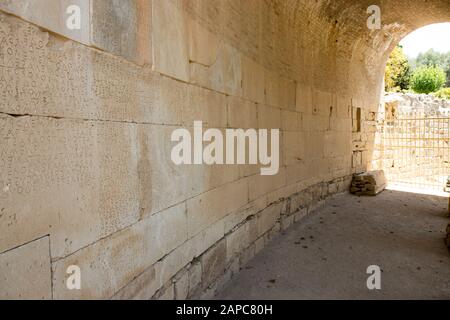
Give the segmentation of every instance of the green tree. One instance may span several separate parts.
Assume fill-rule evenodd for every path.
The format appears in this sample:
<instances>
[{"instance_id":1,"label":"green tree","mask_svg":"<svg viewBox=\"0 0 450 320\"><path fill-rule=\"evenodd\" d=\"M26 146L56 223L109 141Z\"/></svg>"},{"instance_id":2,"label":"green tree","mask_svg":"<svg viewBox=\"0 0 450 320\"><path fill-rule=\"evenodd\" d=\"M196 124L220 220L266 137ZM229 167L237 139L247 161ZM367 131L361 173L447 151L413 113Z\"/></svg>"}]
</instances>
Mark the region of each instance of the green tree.
<instances>
[{"instance_id":1,"label":"green tree","mask_svg":"<svg viewBox=\"0 0 450 320\"><path fill-rule=\"evenodd\" d=\"M392 52L390 56L386 66L385 77L385 87L386 91L393 91L408 90L409 86L411 74L411 68L408 59L404 53L402 48L399 44Z\"/></svg>"},{"instance_id":2,"label":"green tree","mask_svg":"<svg viewBox=\"0 0 450 320\"><path fill-rule=\"evenodd\" d=\"M415 92L428 94L437 91L442 88L446 80L446 76L443 69L435 66L431 67L422 66L417 69L413 74L411 80L411 87Z\"/></svg>"},{"instance_id":3,"label":"green tree","mask_svg":"<svg viewBox=\"0 0 450 320\"><path fill-rule=\"evenodd\" d=\"M423 66L432 67L439 67L443 69L447 76L447 81L446 86L450 86L450 52L445 53L441 53L431 49L427 51L418 55L417 58L411 61L411 65L413 69L417 69Z\"/></svg>"}]
</instances>

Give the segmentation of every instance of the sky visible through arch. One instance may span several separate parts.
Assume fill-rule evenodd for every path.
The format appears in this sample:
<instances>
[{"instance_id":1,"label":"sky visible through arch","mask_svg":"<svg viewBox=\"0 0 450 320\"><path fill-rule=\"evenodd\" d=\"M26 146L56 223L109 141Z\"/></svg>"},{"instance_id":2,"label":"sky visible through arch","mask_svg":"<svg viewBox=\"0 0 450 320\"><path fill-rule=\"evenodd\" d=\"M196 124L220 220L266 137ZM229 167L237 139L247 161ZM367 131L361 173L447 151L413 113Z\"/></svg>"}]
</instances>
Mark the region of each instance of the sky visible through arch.
<instances>
[{"instance_id":1,"label":"sky visible through arch","mask_svg":"<svg viewBox=\"0 0 450 320\"><path fill-rule=\"evenodd\" d=\"M428 51L430 49L443 53L450 52L450 23L441 23L439 24L432 24L416 30L403 39L400 43L403 47L405 54L410 58L416 58L418 54Z\"/></svg>"}]
</instances>

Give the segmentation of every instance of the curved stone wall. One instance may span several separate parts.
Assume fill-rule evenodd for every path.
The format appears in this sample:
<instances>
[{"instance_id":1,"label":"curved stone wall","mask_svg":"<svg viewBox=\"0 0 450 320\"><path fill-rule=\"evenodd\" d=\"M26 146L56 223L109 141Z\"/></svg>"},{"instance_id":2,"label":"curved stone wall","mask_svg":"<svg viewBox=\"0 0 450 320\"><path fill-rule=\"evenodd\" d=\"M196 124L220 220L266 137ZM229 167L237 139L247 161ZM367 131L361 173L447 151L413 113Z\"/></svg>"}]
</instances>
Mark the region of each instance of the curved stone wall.
<instances>
[{"instance_id":1,"label":"curved stone wall","mask_svg":"<svg viewBox=\"0 0 450 320\"><path fill-rule=\"evenodd\" d=\"M2 134L0 151L0 298L185 298L211 295L276 233L312 210L330 194L347 190L351 173L364 171L371 160L383 71L389 52L407 33L427 24L450 21L450 3L446 0L414 1L376 1L381 8L382 30L368 30L366 23L370 1L325 0L146 0L70 1L81 9L81 29L68 31L65 22L69 1L48 0L22 1L0 0L0 118ZM177 128L192 128L194 120L201 120L206 128L237 128L280 129L280 170L276 176L261 176L256 165L174 165L170 158L172 131ZM68 269L73 264L81 270L81 290L67 289Z\"/></svg>"}]
</instances>

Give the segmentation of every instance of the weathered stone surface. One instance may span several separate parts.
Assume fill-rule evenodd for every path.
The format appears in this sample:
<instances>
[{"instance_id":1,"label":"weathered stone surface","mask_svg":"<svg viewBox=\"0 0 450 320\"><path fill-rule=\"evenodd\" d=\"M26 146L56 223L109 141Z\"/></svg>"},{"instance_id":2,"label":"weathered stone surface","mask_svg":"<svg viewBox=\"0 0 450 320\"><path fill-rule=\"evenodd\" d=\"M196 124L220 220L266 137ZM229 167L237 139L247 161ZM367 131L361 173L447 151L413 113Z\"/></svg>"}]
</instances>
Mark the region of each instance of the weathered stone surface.
<instances>
[{"instance_id":1,"label":"weathered stone surface","mask_svg":"<svg viewBox=\"0 0 450 320\"><path fill-rule=\"evenodd\" d=\"M146 269L143 273L138 276L122 289L113 297L116 299L148 299L152 298L155 292L165 284L183 268L193 260L201 255L214 244L224 237L224 226L221 220L201 232L194 237L185 242L151 267ZM194 290L194 285L200 281L202 268L197 266L200 262L197 261L193 262L193 271L190 273L191 289Z\"/></svg>"},{"instance_id":2,"label":"weathered stone surface","mask_svg":"<svg viewBox=\"0 0 450 320\"><path fill-rule=\"evenodd\" d=\"M242 55L241 61L242 73L242 80L243 96L251 101L261 103L261 104L265 103L265 71L263 67L252 59Z\"/></svg>"},{"instance_id":3,"label":"weathered stone surface","mask_svg":"<svg viewBox=\"0 0 450 320\"><path fill-rule=\"evenodd\" d=\"M152 28L153 68L158 72L188 82L189 80L189 57L187 21L185 13L182 9L182 0L170 0L162 1L152 1Z\"/></svg>"},{"instance_id":4,"label":"weathered stone surface","mask_svg":"<svg viewBox=\"0 0 450 320\"><path fill-rule=\"evenodd\" d=\"M144 216L164 209L200 194L218 187L238 179L239 171L238 166L230 165L213 165L209 166L189 165L175 165L171 158L171 154L172 148L179 142L171 142L172 131L180 127L152 125L139 125L140 155L139 171L140 173L141 189L140 196ZM192 136L193 136L192 128L189 128Z\"/></svg>"},{"instance_id":5,"label":"weathered stone surface","mask_svg":"<svg viewBox=\"0 0 450 320\"><path fill-rule=\"evenodd\" d=\"M307 213L307 208L305 208L298 210L294 215L294 220L295 222L299 222L301 220L305 217L306 217Z\"/></svg>"},{"instance_id":6,"label":"weathered stone surface","mask_svg":"<svg viewBox=\"0 0 450 320\"><path fill-rule=\"evenodd\" d=\"M234 228L242 223L251 216L256 214L262 210L267 207L267 197L261 197L256 200L250 202L243 207L228 215L223 219L225 228L224 231L226 234L233 230Z\"/></svg>"},{"instance_id":7,"label":"weathered stone surface","mask_svg":"<svg viewBox=\"0 0 450 320\"><path fill-rule=\"evenodd\" d=\"M205 287L221 275L224 271L226 266L227 254L227 247L226 242L227 241L223 240L219 242L201 257L202 268L203 274L202 276L203 284Z\"/></svg>"},{"instance_id":8,"label":"weathered stone surface","mask_svg":"<svg viewBox=\"0 0 450 320\"><path fill-rule=\"evenodd\" d=\"M201 25L199 21L191 20L189 23L189 58L190 62L202 65L206 67L210 67L215 63L217 59L220 46L222 45L219 36L209 30L205 27Z\"/></svg>"},{"instance_id":9,"label":"weathered stone surface","mask_svg":"<svg viewBox=\"0 0 450 320\"><path fill-rule=\"evenodd\" d=\"M307 114L311 114L312 112L312 107L313 103L312 98L312 91L311 86L305 84L299 83L297 83L296 90L296 110L303 113Z\"/></svg>"},{"instance_id":10,"label":"weathered stone surface","mask_svg":"<svg viewBox=\"0 0 450 320\"><path fill-rule=\"evenodd\" d=\"M79 42L90 45L90 0L23 0L19 1L13 0L0 0L0 9L13 14L44 28ZM72 5L77 5L80 9L80 29L68 29L66 22L73 13L68 13L67 10Z\"/></svg>"},{"instance_id":11,"label":"weathered stone surface","mask_svg":"<svg viewBox=\"0 0 450 320\"><path fill-rule=\"evenodd\" d=\"M301 130L301 114L296 112L283 110L281 112L281 128L282 130L291 131L297 131Z\"/></svg>"},{"instance_id":12,"label":"weathered stone surface","mask_svg":"<svg viewBox=\"0 0 450 320\"><path fill-rule=\"evenodd\" d=\"M227 111L228 119L227 123L228 127L235 128L241 128L245 129L250 128L257 128L257 107L255 103L239 98L231 96L227 97Z\"/></svg>"},{"instance_id":13,"label":"weathered stone surface","mask_svg":"<svg viewBox=\"0 0 450 320\"><path fill-rule=\"evenodd\" d=\"M260 197L265 195L271 191L275 190L282 187L286 184L286 169L282 167L277 174L272 176L268 176L256 175L249 178L249 197L250 201L256 200Z\"/></svg>"},{"instance_id":14,"label":"weathered stone surface","mask_svg":"<svg viewBox=\"0 0 450 320\"><path fill-rule=\"evenodd\" d=\"M136 128L134 124L70 120L28 116L18 117L0 115L0 120L4 141L0 146L2 192L0 196L2 205L2 214L0 218L0 250L6 250L50 233L52 235L51 250L53 257L61 257L98 240L137 221L139 217L137 163Z\"/></svg>"},{"instance_id":15,"label":"weathered stone surface","mask_svg":"<svg viewBox=\"0 0 450 320\"><path fill-rule=\"evenodd\" d=\"M198 262L193 263L189 269L189 294L190 294L194 293L197 288L200 284L202 279L202 267L201 262L197 261Z\"/></svg>"},{"instance_id":16,"label":"weathered stone surface","mask_svg":"<svg viewBox=\"0 0 450 320\"><path fill-rule=\"evenodd\" d=\"M96 0L92 1L86 0L57 0L21 1L1 0L0 8L46 29L87 45L94 46L103 50L123 57L139 64L148 64L152 63L151 52L151 1L147 0ZM66 22L73 13L66 11L73 5L80 7L80 29L69 29Z\"/></svg>"},{"instance_id":17,"label":"weathered stone surface","mask_svg":"<svg viewBox=\"0 0 450 320\"><path fill-rule=\"evenodd\" d=\"M159 300L174 300L175 296L174 285L171 285L163 291L157 298Z\"/></svg>"},{"instance_id":18,"label":"weathered stone surface","mask_svg":"<svg viewBox=\"0 0 450 320\"><path fill-rule=\"evenodd\" d=\"M0 72L0 113L42 115L60 117L168 124L181 124L181 111L187 102L187 88L179 82L141 69L135 65L113 56L89 49L76 43L65 42L13 17L0 14L0 41L11 44L3 47Z\"/></svg>"},{"instance_id":19,"label":"weathered stone surface","mask_svg":"<svg viewBox=\"0 0 450 320\"><path fill-rule=\"evenodd\" d=\"M233 257L241 252L246 248L253 242L256 240L258 231L257 226L257 219L252 219L247 221L241 226L235 230L226 237L227 253L227 261L230 261Z\"/></svg>"},{"instance_id":20,"label":"weathered stone surface","mask_svg":"<svg viewBox=\"0 0 450 320\"><path fill-rule=\"evenodd\" d=\"M282 108L292 110L296 110L296 91L297 89L296 82L290 79L283 77L281 77L278 82L280 87L280 99L279 106Z\"/></svg>"},{"instance_id":21,"label":"weathered stone surface","mask_svg":"<svg viewBox=\"0 0 450 320\"><path fill-rule=\"evenodd\" d=\"M275 226L276 222L280 217L282 208L282 203L278 203L280 204L274 204L265 209L260 213L258 215L258 237L264 234L273 227Z\"/></svg>"},{"instance_id":22,"label":"weathered stone surface","mask_svg":"<svg viewBox=\"0 0 450 320\"><path fill-rule=\"evenodd\" d=\"M153 296L160 286L160 282L156 278L157 276L155 268L155 264L147 269L128 284L124 287L116 294L111 298L114 300L132 300L130 299L139 300L150 300Z\"/></svg>"},{"instance_id":23,"label":"weathered stone surface","mask_svg":"<svg viewBox=\"0 0 450 320\"><path fill-rule=\"evenodd\" d=\"M270 72L266 72L265 81L265 104L269 106L278 107L280 107L280 77L276 74Z\"/></svg>"},{"instance_id":24,"label":"weathered stone surface","mask_svg":"<svg viewBox=\"0 0 450 320\"><path fill-rule=\"evenodd\" d=\"M28 299L52 299L50 255L49 237L42 238L0 254L0 299L5 300Z\"/></svg>"},{"instance_id":25,"label":"weathered stone surface","mask_svg":"<svg viewBox=\"0 0 450 320\"><path fill-rule=\"evenodd\" d=\"M200 195L200 196L187 200L188 223L189 235L192 236L197 234L197 233L213 223L220 220L228 214L234 211L248 203L248 183L247 179L242 179L235 182L227 184L223 186Z\"/></svg>"},{"instance_id":26,"label":"weathered stone surface","mask_svg":"<svg viewBox=\"0 0 450 320\"><path fill-rule=\"evenodd\" d=\"M289 215L291 216L283 217L282 215L281 224L281 228L282 230L286 230L294 223L295 217L294 215Z\"/></svg>"},{"instance_id":27,"label":"weathered stone surface","mask_svg":"<svg viewBox=\"0 0 450 320\"><path fill-rule=\"evenodd\" d=\"M383 21L397 21L378 32L371 32L358 23L367 19L366 13L356 1L337 0L332 3L307 1L300 6L294 1L220 1L146 0L70 1L81 4L83 29L73 33L64 31L65 0L17 1L0 0L0 9L13 14L0 14L0 108L3 139L0 148L0 253L49 234L53 259L55 297L67 297L63 285L65 263L82 264L82 276L92 283L80 292L81 297L151 298L172 297L177 293L172 278L219 241L228 241L230 251L237 255L254 230L247 226L234 235L229 233L254 214L260 239L242 255L249 257L278 231L292 223L292 216L287 217L286 198L316 183L320 186L309 190L310 199L290 198L291 209L295 205L294 220L321 203L328 193L348 189L349 181L338 182L331 187L321 182L366 170L372 159L379 96L386 57L396 42L418 25L449 20L448 1L430 0L426 3L401 0L384 3ZM280 172L274 177L261 177L257 166L174 166L170 158L172 130L182 127L192 130L192 120L203 120L208 127L281 128ZM155 224L149 222L170 208L185 204L188 208L184 221L158 218ZM175 234L160 234L159 229L182 230ZM234 272L219 275L222 285ZM146 229L153 230L152 236L143 234ZM219 285L209 288L212 295ZM150 250L150 242L159 244Z\"/></svg>"},{"instance_id":28,"label":"weathered stone surface","mask_svg":"<svg viewBox=\"0 0 450 320\"><path fill-rule=\"evenodd\" d=\"M226 96L213 91L194 86L189 86L188 91L188 102L184 107L182 112L183 122L184 125L189 127L194 125L194 121L202 121L204 127L223 128L227 125L227 104Z\"/></svg>"},{"instance_id":29,"label":"weathered stone surface","mask_svg":"<svg viewBox=\"0 0 450 320\"><path fill-rule=\"evenodd\" d=\"M75 298L98 298L111 297L120 289L165 255L186 241L187 237L185 204L183 204L164 211L142 220L130 227L116 233L110 237L101 240L92 245L82 249L67 257L53 263L53 273L54 297L58 299ZM69 265L78 265L81 270L82 281L80 290L67 290L65 286L66 276L65 271Z\"/></svg>"},{"instance_id":30,"label":"weathered stone surface","mask_svg":"<svg viewBox=\"0 0 450 320\"><path fill-rule=\"evenodd\" d=\"M208 54L215 52L216 58L209 64L203 64L195 60L190 62L190 69L191 83L192 83L224 93L237 96L241 95L241 56L238 50L231 46L225 43L221 43L217 49L211 49ZM197 58L197 60L203 59L208 61L212 60L212 57L204 57L202 58Z\"/></svg>"},{"instance_id":31,"label":"weathered stone surface","mask_svg":"<svg viewBox=\"0 0 450 320\"><path fill-rule=\"evenodd\" d=\"M92 1L91 6L92 10L91 15L91 41L92 45L110 53L121 56L139 64L152 64L151 49L151 17L152 15L151 0L104 0L102 1Z\"/></svg>"},{"instance_id":32,"label":"weathered stone surface","mask_svg":"<svg viewBox=\"0 0 450 320\"><path fill-rule=\"evenodd\" d=\"M372 196L376 195L384 190L387 184L387 181L384 174L384 170L378 170L374 171L367 172L362 174L354 175L350 189L351 192L357 195L372 195Z\"/></svg>"},{"instance_id":33,"label":"weathered stone surface","mask_svg":"<svg viewBox=\"0 0 450 320\"><path fill-rule=\"evenodd\" d=\"M278 108L271 107L259 104L257 105L258 111L258 128L263 129L281 129L281 110Z\"/></svg>"},{"instance_id":34,"label":"weathered stone surface","mask_svg":"<svg viewBox=\"0 0 450 320\"><path fill-rule=\"evenodd\" d=\"M174 293L175 299L179 300L183 300L187 298L189 291L189 274L186 270L181 275L177 275L177 276L174 283Z\"/></svg>"}]
</instances>

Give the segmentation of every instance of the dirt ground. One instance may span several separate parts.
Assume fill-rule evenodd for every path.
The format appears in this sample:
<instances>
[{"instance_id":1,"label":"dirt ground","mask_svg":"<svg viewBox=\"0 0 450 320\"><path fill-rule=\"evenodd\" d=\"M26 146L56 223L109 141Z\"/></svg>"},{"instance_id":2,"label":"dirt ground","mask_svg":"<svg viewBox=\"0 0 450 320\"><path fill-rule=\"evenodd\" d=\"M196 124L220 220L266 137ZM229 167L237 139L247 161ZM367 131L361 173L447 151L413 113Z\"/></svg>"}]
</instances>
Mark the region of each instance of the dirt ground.
<instances>
[{"instance_id":1,"label":"dirt ground","mask_svg":"<svg viewBox=\"0 0 450 320\"><path fill-rule=\"evenodd\" d=\"M348 194L338 195L328 201L324 207L293 226L274 240L248 263L217 297L219 299L450 299L450 254L443 242L446 226L449 220L447 213L448 198L386 190L375 197L359 197ZM381 290L368 290L366 283L369 276L366 272L369 265L378 265L381 269Z\"/></svg>"}]
</instances>

